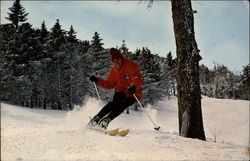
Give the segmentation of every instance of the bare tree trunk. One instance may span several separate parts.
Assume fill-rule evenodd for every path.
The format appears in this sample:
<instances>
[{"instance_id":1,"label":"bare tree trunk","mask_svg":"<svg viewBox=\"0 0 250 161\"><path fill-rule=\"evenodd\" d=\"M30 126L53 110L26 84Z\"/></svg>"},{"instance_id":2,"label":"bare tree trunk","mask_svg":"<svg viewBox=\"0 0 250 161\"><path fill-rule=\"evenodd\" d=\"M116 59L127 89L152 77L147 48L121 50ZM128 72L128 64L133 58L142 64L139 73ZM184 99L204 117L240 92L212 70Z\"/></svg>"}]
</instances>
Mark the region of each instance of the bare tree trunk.
<instances>
[{"instance_id":1,"label":"bare tree trunk","mask_svg":"<svg viewBox=\"0 0 250 161\"><path fill-rule=\"evenodd\" d=\"M172 83L172 87L174 96L176 96L175 84L174 80Z\"/></svg>"},{"instance_id":2,"label":"bare tree trunk","mask_svg":"<svg viewBox=\"0 0 250 161\"><path fill-rule=\"evenodd\" d=\"M45 97L43 100L43 105L44 109L48 108L46 107L47 99Z\"/></svg>"},{"instance_id":3,"label":"bare tree trunk","mask_svg":"<svg viewBox=\"0 0 250 161\"><path fill-rule=\"evenodd\" d=\"M201 60L195 39L194 32L193 12L190 0L172 0L172 13L174 25L174 29L177 49L177 89L179 120L179 132L181 136L193 138L197 138L202 140L206 140L203 125L201 106L201 95L199 79L199 61Z\"/></svg>"}]
</instances>

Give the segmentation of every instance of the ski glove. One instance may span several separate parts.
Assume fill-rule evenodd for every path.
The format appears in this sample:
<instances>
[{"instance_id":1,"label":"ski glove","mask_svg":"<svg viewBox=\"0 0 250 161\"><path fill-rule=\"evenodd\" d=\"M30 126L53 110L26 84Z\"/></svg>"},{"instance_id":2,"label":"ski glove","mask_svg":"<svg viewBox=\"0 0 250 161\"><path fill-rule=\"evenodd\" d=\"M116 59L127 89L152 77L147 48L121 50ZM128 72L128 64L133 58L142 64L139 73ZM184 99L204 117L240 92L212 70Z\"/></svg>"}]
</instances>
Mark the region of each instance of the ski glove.
<instances>
[{"instance_id":1,"label":"ski glove","mask_svg":"<svg viewBox=\"0 0 250 161\"><path fill-rule=\"evenodd\" d=\"M130 86L129 85L128 90L130 94L135 94L136 90L135 86Z\"/></svg>"},{"instance_id":2,"label":"ski glove","mask_svg":"<svg viewBox=\"0 0 250 161\"><path fill-rule=\"evenodd\" d=\"M97 83L98 82L98 78L93 75L93 76L90 77L90 80L93 82Z\"/></svg>"}]
</instances>

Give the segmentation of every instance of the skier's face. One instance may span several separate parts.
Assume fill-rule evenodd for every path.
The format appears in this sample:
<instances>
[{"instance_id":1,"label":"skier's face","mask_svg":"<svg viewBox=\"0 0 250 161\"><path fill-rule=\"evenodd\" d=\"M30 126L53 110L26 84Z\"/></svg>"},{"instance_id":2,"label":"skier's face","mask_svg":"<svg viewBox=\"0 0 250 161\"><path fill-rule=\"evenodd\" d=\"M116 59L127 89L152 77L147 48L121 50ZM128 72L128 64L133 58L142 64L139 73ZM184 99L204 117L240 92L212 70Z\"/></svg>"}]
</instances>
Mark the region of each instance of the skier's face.
<instances>
[{"instance_id":1,"label":"skier's face","mask_svg":"<svg viewBox=\"0 0 250 161\"><path fill-rule=\"evenodd\" d=\"M122 65L122 58L118 58L116 59L112 59L112 62L115 67L120 68Z\"/></svg>"}]
</instances>

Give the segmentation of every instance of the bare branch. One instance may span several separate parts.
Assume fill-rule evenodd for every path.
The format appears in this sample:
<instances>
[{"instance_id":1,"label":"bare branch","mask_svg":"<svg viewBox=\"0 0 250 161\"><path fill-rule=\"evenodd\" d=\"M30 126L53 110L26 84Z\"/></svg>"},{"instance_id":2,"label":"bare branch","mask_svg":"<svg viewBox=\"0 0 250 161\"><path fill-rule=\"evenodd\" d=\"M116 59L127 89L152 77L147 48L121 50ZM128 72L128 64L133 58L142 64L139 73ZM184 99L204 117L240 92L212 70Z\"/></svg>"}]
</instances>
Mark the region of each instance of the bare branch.
<instances>
[{"instance_id":1,"label":"bare branch","mask_svg":"<svg viewBox=\"0 0 250 161\"><path fill-rule=\"evenodd\" d=\"M139 4L143 1L149 1L147 6L146 10L150 10L152 8L153 4L153 1L155 0L141 0L137 3Z\"/></svg>"},{"instance_id":2,"label":"bare branch","mask_svg":"<svg viewBox=\"0 0 250 161\"><path fill-rule=\"evenodd\" d=\"M147 9L151 9L153 6L153 1L155 0L149 0L149 5L148 3Z\"/></svg>"}]
</instances>

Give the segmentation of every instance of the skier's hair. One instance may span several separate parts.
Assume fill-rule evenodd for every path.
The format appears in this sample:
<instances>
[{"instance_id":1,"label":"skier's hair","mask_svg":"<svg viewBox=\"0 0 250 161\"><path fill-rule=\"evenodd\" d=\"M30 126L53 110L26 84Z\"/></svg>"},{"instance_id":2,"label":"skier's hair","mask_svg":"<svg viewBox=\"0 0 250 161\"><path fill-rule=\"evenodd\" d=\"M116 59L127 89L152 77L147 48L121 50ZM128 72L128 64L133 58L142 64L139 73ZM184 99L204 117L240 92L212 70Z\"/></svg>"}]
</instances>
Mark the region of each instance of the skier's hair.
<instances>
[{"instance_id":1,"label":"skier's hair","mask_svg":"<svg viewBox=\"0 0 250 161\"><path fill-rule=\"evenodd\" d=\"M122 58L122 56L119 50L115 48L111 48L109 51L110 58L111 60L115 59Z\"/></svg>"}]
</instances>

